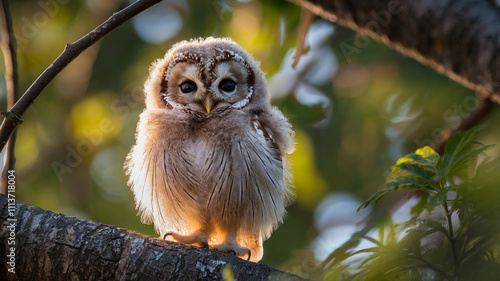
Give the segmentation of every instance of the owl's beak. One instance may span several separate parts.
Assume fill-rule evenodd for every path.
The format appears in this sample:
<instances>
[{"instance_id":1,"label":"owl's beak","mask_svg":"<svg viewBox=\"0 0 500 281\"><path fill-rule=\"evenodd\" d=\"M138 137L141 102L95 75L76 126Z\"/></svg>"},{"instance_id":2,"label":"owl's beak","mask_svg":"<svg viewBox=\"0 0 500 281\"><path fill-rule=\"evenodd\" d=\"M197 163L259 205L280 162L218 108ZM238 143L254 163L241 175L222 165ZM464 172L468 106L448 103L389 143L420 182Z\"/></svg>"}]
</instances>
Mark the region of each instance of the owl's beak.
<instances>
[{"instance_id":1,"label":"owl's beak","mask_svg":"<svg viewBox=\"0 0 500 281\"><path fill-rule=\"evenodd\" d=\"M207 112L207 113L211 113L210 112L213 106L213 101L209 93L204 100L203 102L203 106L204 106Z\"/></svg>"}]
</instances>

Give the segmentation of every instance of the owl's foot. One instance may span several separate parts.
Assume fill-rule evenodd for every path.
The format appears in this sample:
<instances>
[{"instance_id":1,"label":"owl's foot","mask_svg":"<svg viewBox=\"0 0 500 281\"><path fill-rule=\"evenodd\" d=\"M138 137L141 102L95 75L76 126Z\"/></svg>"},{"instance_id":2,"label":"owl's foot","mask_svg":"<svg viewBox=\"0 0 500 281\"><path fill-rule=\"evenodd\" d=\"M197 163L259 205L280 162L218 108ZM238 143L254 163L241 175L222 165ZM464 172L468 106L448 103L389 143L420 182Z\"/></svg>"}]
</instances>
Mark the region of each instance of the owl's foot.
<instances>
[{"instance_id":1,"label":"owl's foot","mask_svg":"<svg viewBox=\"0 0 500 281\"><path fill-rule=\"evenodd\" d=\"M226 241L221 244L216 245L212 245L211 248L220 252L237 256L241 258L245 257L245 254L247 257L247 261L250 260L251 255L251 251L247 248L239 245L234 241Z\"/></svg>"},{"instance_id":2,"label":"owl's foot","mask_svg":"<svg viewBox=\"0 0 500 281\"><path fill-rule=\"evenodd\" d=\"M165 239L169 236L170 236L176 241L184 244L193 245L199 245L199 246L204 248L208 248L207 236L205 232L199 230L189 235L183 235L176 233L172 232L168 232L164 235L163 239Z\"/></svg>"}]
</instances>

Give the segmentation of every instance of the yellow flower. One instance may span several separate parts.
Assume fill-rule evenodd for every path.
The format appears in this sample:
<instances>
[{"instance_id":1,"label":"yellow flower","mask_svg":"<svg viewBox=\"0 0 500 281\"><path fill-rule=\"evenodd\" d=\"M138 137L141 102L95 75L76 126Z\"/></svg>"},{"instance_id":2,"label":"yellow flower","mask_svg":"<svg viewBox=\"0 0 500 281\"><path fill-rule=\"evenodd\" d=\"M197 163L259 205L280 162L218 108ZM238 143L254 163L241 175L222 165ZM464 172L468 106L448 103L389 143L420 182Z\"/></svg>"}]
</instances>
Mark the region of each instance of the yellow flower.
<instances>
[{"instance_id":1,"label":"yellow flower","mask_svg":"<svg viewBox=\"0 0 500 281\"><path fill-rule=\"evenodd\" d=\"M425 147L417 149L415 153L415 154L420 155L424 157L432 156L433 155L437 155L437 153L429 146L425 146ZM396 166L404 163L408 163L413 161L413 160L405 156L401 158L396 162L396 165L391 168L391 172L394 173L398 172L400 169Z\"/></svg>"},{"instance_id":2,"label":"yellow flower","mask_svg":"<svg viewBox=\"0 0 500 281\"><path fill-rule=\"evenodd\" d=\"M406 157L403 157L399 159L398 160L396 163L396 165L399 165L403 163L411 162L412 160L409 158L405 156Z\"/></svg>"},{"instance_id":3,"label":"yellow flower","mask_svg":"<svg viewBox=\"0 0 500 281\"><path fill-rule=\"evenodd\" d=\"M424 157L430 156L433 155L437 155L437 153L429 146L425 146L425 147L417 149L415 153ZM404 156L403 158L405 158Z\"/></svg>"}]
</instances>

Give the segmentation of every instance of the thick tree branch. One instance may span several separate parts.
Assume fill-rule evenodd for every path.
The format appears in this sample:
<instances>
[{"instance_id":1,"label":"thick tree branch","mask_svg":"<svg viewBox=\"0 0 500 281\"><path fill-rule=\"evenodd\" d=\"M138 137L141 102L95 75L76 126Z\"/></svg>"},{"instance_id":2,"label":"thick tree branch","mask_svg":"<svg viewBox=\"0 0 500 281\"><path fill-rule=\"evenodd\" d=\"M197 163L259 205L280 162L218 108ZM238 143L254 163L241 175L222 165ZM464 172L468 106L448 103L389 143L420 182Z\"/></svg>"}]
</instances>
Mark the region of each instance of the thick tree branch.
<instances>
[{"instance_id":1,"label":"thick tree branch","mask_svg":"<svg viewBox=\"0 0 500 281\"><path fill-rule=\"evenodd\" d=\"M0 246L1 261L7 256L6 262L0 263L0 280L202 280L222 280L222 270L231 269L236 280L306 280L304 278L259 264L248 262L237 257L202 248L184 245L146 236L132 231L63 215L27 205L18 202L14 205L4 196L0 194L0 220L2 224L0 230ZM11 251L10 247L14 247L15 275L8 271ZM9 237L14 237L15 245L9 245ZM10 211L14 216L10 217Z\"/></svg>"},{"instance_id":2,"label":"thick tree branch","mask_svg":"<svg viewBox=\"0 0 500 281\"><path fill-rule=\"evenodd\" d=\"M495 102L500 103L500 27L500 9L493 1L487 0L367 0L288 0L308 9L324 18L374 38L410 57L433 68L463 85L480 93L486 93ZM359 39L349 46L341 46L346 56L351 52L360 52L366 45L366 40Z\"/></svg>"},{"instance_id":3,"label":"thick tree branch","mask_svg":"<svg viewBox=\"0 0 500 281\"><path fill-rule=\"evenodd\" d=\"M4 59L5 69L6 93L7 101L6 110L9 111L14 105L17 100L19 92L17 59L16 50L16 45L9 8L7 0L2 0L2 4L0 6L0 25L1 47ZM15 153L14 155L15 146L16 132L14 131L7 144L5 154L5 164L0 176L0 194L7 194L8 178L7 172L14 169L15 165Z\"/></svg>"},{"instance_id":4,"label":"thick tree branch","mask_svg":"<svg viewBox=\"0 0 500 281\"><path fill-rule=\"evenodd\" d=\"M114 29L144 10L157 3L163 0L138 0L133 3L122 10L116 13L103 23L86 35L77 41L71 44L67 44L65 49L59 56L35 81L28 89L11 110L9 115L5 118L0 128L0 151L2 150L13 131L17 128L21 121L21 117L50 82L54 79L56 75L81 53L96 42L105 36Z\"/></svg>"}]
</instances>

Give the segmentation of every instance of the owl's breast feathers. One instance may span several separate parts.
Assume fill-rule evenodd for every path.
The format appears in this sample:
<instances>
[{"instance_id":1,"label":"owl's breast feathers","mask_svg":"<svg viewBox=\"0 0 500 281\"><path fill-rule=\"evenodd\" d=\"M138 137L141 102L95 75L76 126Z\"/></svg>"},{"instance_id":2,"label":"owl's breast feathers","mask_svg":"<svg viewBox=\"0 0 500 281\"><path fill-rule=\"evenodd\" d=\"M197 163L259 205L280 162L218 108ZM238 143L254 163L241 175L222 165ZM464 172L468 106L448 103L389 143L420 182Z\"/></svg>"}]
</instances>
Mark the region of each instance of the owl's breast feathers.
<instances>
[{"instance_id":1,"label":"owl's breast feathers","mask_svg":"<svg viewBox=\"0 0 500 281\"><path fill-rule=\"evenodd\" d=\"M188 122L182 123L186 130L185 134L180 134L187 136L182 143L182 147L178 148L184 151L190 156L193 163L193 168L206 179L220 172L212 169L225 164L226 168L225 173L234 173L238 166L245 166L246 162L241 162L246 159L250 160L259 159L259 163L247 162L253 166L245 168L251 172L255 173L255 168L253 164L258 164L267 166L272 165L277 168L283 169L283 156L287 153L284 151L280 151L280 147L277 145L275 137L279 133L273 131L271 127L265 126L267 120L259 114L247 112L239 110L228 110L227 112L207 118L191 118ZM224 161L217 163L216 161L220 155L224 155ZM269 157L268 162L262 159ZM233 161L228 165L227 161Z\"/></svg>"},{"instance_id":2,"label":"owl's breast feathers","mask_svg":"<svg viewBox=\"0 0 500 281\"><path fill-rule=\"evenodd\" d=\"M267 238L285 215L285 207L292 198L285 156L293 147L290 125L278 110L272 109L259 115L239 110L234 110L219 118L210 118L193 123L192 118L166 109L145 110L141 115L138 126L137 143L129 156L128 171L132 188L136 196L137 203L145 221L154 220L156 229L162 234L173 230L183 233L190 233L200 226L197 220L210 222L224 228L234 224L247 233Z\"/></svg>"}]
</instances>

